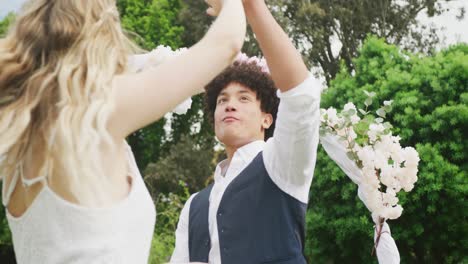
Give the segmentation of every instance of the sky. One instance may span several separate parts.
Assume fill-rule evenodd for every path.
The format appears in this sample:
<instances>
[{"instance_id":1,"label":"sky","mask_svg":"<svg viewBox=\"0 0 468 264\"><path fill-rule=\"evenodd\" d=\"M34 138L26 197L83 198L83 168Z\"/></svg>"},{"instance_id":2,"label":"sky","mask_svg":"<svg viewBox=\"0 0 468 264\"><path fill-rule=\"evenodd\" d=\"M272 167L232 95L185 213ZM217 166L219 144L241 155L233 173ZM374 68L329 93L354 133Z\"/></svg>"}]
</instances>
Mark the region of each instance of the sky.
<instances>
[{"instance_id":1,"label":"sky","mask_svg":"<svg viewBox=\"0 0 468 264\"><path fill-rule=\"evenodd\" d=\"M0 0L0 19L4 17L7 14L12 11L17 11L20 7L23 2L26 2L23 0Z\"/></svg>"},{"instance_id":2,"label":"sky","mask_svg":"<svg viewBox=\"0 0 468 264\"><path fill-rule=\"evenodd\" d=\"M445 41L440 44L444 47L451 44L463 42L468 44L468 14L466 14L464 19L460 21L456 17L460 14L459 9L463 6L467 12L468 10L468 0L452 0L443 6L449 10L442 15L437 17L428 18L425 12L421 12L418 18L422 24L428 25L430 24L434 24L438 27L442 27L443 28L441 36L445 37Z\"/></svg>"}]
</instances>

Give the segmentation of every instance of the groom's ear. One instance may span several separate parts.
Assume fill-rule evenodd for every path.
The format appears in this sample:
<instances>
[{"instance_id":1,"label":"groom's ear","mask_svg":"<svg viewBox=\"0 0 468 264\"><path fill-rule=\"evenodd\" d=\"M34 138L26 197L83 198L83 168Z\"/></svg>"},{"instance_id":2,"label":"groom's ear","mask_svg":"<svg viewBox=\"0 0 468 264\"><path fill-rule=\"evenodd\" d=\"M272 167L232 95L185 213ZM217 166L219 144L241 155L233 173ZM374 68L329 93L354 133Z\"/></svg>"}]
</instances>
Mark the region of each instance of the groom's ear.
<instances>
[{"instance_id":1,"label":"groom's ear","mask_svg":"<svg viewBox=\"0 0 468 264\"><path fill-rule=\"evenodd\" d=\"M262 128L266 130L267 129L269 129L273 122L273 118L272 114L268 113L263 113L262 126Z\"/></svg>"}]
</instances>

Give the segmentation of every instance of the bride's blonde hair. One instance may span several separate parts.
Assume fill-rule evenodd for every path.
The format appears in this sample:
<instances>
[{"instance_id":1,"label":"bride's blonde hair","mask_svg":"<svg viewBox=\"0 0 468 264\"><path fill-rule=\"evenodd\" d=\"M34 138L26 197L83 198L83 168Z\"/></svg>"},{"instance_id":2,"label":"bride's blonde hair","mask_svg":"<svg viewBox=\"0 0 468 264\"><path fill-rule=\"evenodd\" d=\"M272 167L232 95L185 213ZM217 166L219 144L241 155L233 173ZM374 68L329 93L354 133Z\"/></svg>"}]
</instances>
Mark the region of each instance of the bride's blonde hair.
<instances>
[{"instance_id":1,"label":"bride's blonde hair","mask_svg":"<svg viewBox=\"0 0 468 264\"><path fill-rule=\"evenodd\" d=\"M98 147L103 141L111 144L112 140L106 128L107 120L113 108L112 91L111 83L115 75L124 73L132 45L122 32L115 0L31 0L25 5L5 38L0 40L0 176L11 175L17 172L18 168L35 142L47 146L39 152L44 159L37 175L47 175L49 182L55 168L65 173L62 177L67 177L68 189L74 198L81 204L95 204L106 200L101 188L108 181L103 171Z\"/></svg>"}]
</instances>

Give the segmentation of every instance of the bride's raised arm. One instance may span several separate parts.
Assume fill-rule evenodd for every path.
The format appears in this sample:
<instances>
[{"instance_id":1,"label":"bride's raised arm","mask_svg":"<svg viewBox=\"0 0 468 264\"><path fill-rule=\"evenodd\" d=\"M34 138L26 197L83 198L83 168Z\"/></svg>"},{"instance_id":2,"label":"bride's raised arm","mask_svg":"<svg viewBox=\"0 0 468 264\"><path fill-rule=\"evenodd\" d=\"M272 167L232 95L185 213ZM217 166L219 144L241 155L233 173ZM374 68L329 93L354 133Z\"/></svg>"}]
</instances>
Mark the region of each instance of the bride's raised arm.
<instances>
[{"instance_id":1,"label":"bride's raised arm","mask_svg":"<svg viewBox=\"0 0 468 264\"><path fill-rule=\"evenodd\" d=\"M109 121L109 131L115 138L123 138L135 131L157 120L185 99L201 91L203 87L221 71L230 64L242 47L246 29L246 21L241 0L218 0L210 2L214 5L222 5L219 16L202 40L182 54L157 67L137 73L118 76L114 79L116 107Z\"/></svg>"}]
</instances>

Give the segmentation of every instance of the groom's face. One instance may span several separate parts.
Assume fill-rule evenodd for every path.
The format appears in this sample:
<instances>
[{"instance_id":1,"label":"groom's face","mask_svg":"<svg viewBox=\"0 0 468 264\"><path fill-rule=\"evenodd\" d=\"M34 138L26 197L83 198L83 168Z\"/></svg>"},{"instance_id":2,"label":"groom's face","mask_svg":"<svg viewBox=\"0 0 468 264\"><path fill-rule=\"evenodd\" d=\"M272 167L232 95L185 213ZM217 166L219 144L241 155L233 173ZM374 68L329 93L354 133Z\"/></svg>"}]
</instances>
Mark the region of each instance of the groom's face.
<instances>
[{"instance_id":1,"label":"groom's face","mask_svg":"<svg viewBox=\"0 0 468 264\"><path fill-rule=\"evenodd\" d=\"M214 115L215 133L218 139L227 146L234 147L241 147L251 142L258 140L264 140L265 129L269 128L272 123L272 115L261 111L261 104L257 97L256 93L250 89L238 83L232 83L221 91L217 98L216 107Z\"/></svg>"}]
</instances>

